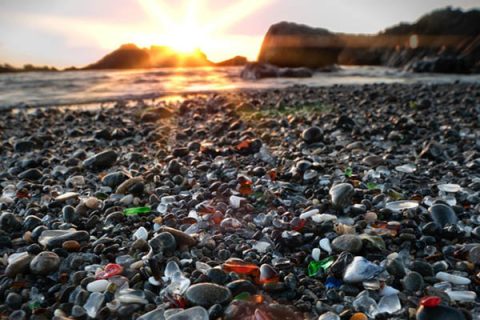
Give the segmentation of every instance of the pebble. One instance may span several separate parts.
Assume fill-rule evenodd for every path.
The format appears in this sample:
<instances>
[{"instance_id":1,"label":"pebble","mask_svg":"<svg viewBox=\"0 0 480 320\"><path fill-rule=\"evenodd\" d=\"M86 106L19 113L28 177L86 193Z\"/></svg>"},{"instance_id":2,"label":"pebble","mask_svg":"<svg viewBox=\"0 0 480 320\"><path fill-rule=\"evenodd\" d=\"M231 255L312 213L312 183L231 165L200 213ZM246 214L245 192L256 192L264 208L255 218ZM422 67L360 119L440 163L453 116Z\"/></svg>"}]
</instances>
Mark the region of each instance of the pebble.
<instances>
[{"instance_id":1,"label":"pebble","mask_svg":"<svg viewBox=\"0 0 480 320\"><path fill-rule=\"evenodd\" d=\"M201 283L190 286L187 290L185 296L188 302L193 305L197 305L202 306L207 308L212 306L215 304L223 304L230 301L232 298L231 292L227 287L211 283Z\"/></svg>"},{"instance_id":2,"label":"pebble","mask_svg":"<svg viewBox=\"0 0 480 320\"><path fill-rule=\"evenodd\" d=\"M104 292L107 288L109 284L109 281L107 280L101 279L103 280L99 280L93 281L89 283L88 284L86 288L89 292Z\"/></svg>"},{"instance_id":3,"label":"pebble","mask_svg":"<svg viewBox=\"0 0 480 320\"><path fill-rule=\"evenodd\" d=\"M96 209L100 207L101 201L98 199L94 197L90 197L84 200L84 202L85 206L90 209Z\"/></svg>"},{"instance_id":4,"label":"pebble","mask_svg":"<svg viewBox=\"0 0 480 320\"><path fill-rule=\"evenodd\" d=\"M195 245L197 241L191 236L188 234L184 232L177 229L165 226L163 226L158 230L161 232L167 232L173 235L175 239L178 246L183 247L181 246L186 246L190 247Z\"/></svg>"},{"instance_id":5,"label":"pebble","mask_svg":"<svg viewBox=\"0 0 480 320\"><path fill-rule=\"evenodd\" d=\"M323 134L322 129L316 126L314 126L304 130L302 134L302 138L306 143L310 143L321 142L323 138Z\"/></svg>"},{"instance_id":6,"label":"pebble","mask_svg":"<svg viewBox=\"0 0 480 320\"><path fill-rule=\"evenodd\" d=\"M116 161L118 157L117 153L115 151L111 150L105 150L105 151L98 153L83 161L83 166L89 169L105 169L111 167Z\"/></svg>"},{"instance_id":7,"label":"pebble","mask_svg":"<svg viewBox=\"0 0 480 320\"><path fill-rule=\"evenodd\" d=\"M441 226L441 227L445 227L448 224L456 224L458 220L457 216L452 208L447 205L443 204L435 204L429 208L429 211L434 222Z\"/></svg>"},{"instance_id":8,"label":"pebble","mask_svg":"<svg viewBox=\"0 0 480 320\"><path fill-rule=\"evenodd\" d=\"M421 274L417 272L413 271L411 272L410 272L404 277L402 281L404 289L408 291L414 292L422 290L422 289L424 285L424 280Z\"/></svg>"},{"instance_id":9,"label":"pebble","mask_svg":"<svg viewBox=\"0 0 480 320\"><path fill-rule=\"evenodd\" d=\"M335 319L386 319L414 318L420 299L426 295L441 296L443 305L462 310L475 320L480 314L475 308L479 259L480 220L478 214L480 183L475 128L468 125L478 112L475 100L478 83L432 84L422 83L319 88L297 86L288 89L252 92L191 95L178 104L160 99L118 102L115 108L73 109L40 108L3 113L0 125L4 131L2 183L0 187L0 260L5 276L0 280L1 314L24 319L72 318L179 319L198 315L201 319L317 319L328 312ZM319 112L301 110L284 114L283 109L318 103L333 109ZM126 217L124 209L149 206L152 211ZM154 110L168 108L173 119L160 121ZM427 99L435 109L413 108L413 102ZM236 110L243 102L253 109L239 119ZM224 264L232 258L242 259L244 267ZM119 275L103 276L101 270L111 270ZM388 313L371 315L375 306ZM373 306L361 313L358 307Z\"/></svg>"},{"instance_id":10,"label":"pebble","mask_svg":"<svg viewBox=\"0 0 480 320\"><path fill-rule=\"evenodd\" d=\"M79 251L81 247L79 242L74 240L68 240L64 242L63 241L62 248L68 251L74 252L75 251Z\"/></svg>"},{"instance_id":11,"label":"pebble","mask_svg":"<svg viewBox=\"0 0 480 320\"><path fill-rule=\"evenodd\" d=\"M35 274L42 275L46 275L50 274L54 272L58 269L60 262L60 257L56 253L49 251L43 251L33 258L30 264L30 270Z\"/></svg>"},{"instance_id":12,"label":"pebble","mask_svg":"<svg viewBox=\"0 0 480 320\"><path fill-rule=\"evenodd\" d=\"M346 251L352 253L359 253L362 249L363 244L361 239L357 235L349 234L345 234L339 236L335 238L331 244L334 251L341 252Z\"/></svg>"},{"instance_id":13,"label":"pebble","mask_svg":"<svg viewBox=\"0 0 480 320\"><path fill-rule=\"evenodd\" d=\"M460 276L455 275L444 272L439 272L434 276L438 279L443 281L447 281L457 285L469 285L471 282L471 280L467 278Z\"/></svg>"},{"instance_id":14,"label":"pebble","mask_svg":"<svg viewBox=\"0 0 480 320\"><path fill-rule=\"evenodd\" d=\"M149 241L149 246L150 245L154 253L161 253L170 251L171 252L176 249L177 244L175 238L171 233L167 232L162 232Z\"/></svg>"},{"instance_id":15,"label":"pebble","mask_svg":"<svg viewBox=\"0 0 480 320\"><path fill-rule=\"evenodd\" d=\"M343 209L350 205L351 203L354 192L354 189L352 185L347 183L341 183L332 187L329 192L333 206L338 209Z\"/></svg>"},{"instance_id":16,"label":"pebble","mask_svg":"<svg viewBox=\"0 0 480 320\"><path fill-rule=\"evenodd\" d=\"M23 179L35 181L38 180L43 177L43 176L42 172L39 169L33 168L29 169L28 169L20 173L18 176L19 179Z\"/></svg>"}]
</instances>

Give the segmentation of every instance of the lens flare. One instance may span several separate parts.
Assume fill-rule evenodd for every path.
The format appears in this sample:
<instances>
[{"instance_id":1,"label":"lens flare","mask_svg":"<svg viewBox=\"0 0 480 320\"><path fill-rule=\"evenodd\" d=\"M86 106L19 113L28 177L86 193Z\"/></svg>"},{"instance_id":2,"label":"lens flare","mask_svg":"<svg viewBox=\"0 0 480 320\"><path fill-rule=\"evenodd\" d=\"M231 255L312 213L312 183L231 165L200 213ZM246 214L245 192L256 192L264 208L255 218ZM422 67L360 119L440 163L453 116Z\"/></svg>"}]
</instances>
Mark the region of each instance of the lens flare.
<instances>
[{"instance_id":1,"label":"lens flare","mask_svg":"<svg viewBox=\"0 0 480 320\"><path fill-rule=\"evenodd\" d=\"M158 42L169 46L182 53L191 53L198 49L211 48L218 46L218 43L223 43L222 38L228 37L224 33L227 28L237 22L251 14L274 0L242 0L228 7L215 12L215 16L204 12L206 11L201 0L191 0L187 1L183 9L184 14L183 19L180 17L174 17L173 12L163 1L157 0L138 0L143 9L152 19L152 21L156 26L158 34ZM199 16L200 11L206 14L201 17ZM205 19L209 22L202 23ZM201 22L199 18L203 18Z\"/></svg>"}]
</instances>

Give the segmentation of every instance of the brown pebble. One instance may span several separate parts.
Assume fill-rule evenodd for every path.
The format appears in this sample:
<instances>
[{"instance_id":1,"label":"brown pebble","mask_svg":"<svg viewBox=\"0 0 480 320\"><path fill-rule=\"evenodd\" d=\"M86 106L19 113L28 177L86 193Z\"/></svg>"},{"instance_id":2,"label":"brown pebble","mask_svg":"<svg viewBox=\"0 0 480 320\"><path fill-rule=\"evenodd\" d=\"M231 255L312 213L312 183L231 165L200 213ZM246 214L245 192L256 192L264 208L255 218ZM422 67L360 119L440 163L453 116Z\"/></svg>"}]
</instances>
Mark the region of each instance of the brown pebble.
<instances>
[{"instance_id":1,"label":"brown pebble","mask_svg":"<svg viewBox=\"0 0 480 320\"><path fill-rule=\"evenodd\" d=\"M67 250L68 251L78 251L80 248L80 243L74 240L67 240L69 241L65 241L62 245L63 249Z\"/></svg>"},{"instance_id":2,"label":"brown pebble","mask_svg":"<svg viewBox=\"0 0 480 320\"><path fill-rule=\"evenodd\" d=\"M116 192L118 194L126 194L128 190L130 187L131 186L137 183L143 182L143 178L141 177L133 177L135 178L131 178L125 181L117 187Z\"/></svg>"},{"instance_id":3,"label":"brown pebble","mask_svg":"<svg viewBox=\"0 0 480 320\"><path fill-rule=\"evenodd\" d=\"M33 243L32 236L32 235L31 231L26 231L23 235L23 240L28 243Z\"/></svg>"},{"instance_id":4,"label":"brown pebble","mask_svg":"<svg viewBox=\"0 0 480 320\"><path fill-rule=\"evenodd\" d=\"M185 246L189 247L194 245L196 244L196 240L194 238L187 234L179 230L170 227L164 226L163 225L160 229L161 232L167 232L173 235L175 238L178 246Z\"/></svg>"}]
</instances>

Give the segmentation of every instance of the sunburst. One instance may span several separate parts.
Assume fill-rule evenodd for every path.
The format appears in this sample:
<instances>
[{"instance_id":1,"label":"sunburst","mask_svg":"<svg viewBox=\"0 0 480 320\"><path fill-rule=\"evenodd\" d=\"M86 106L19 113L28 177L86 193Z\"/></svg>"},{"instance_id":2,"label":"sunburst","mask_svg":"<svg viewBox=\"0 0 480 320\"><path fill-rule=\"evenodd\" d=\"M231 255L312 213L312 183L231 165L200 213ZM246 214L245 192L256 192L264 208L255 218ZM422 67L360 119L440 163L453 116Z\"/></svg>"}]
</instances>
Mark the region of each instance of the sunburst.
<instances>
[{"instance_id":1,"label":"sunburst","mask_svg":"<svg viewBox=\"0 0 480 320\"><path fill-rule=\"evenodd\" d=\"M217 11L213 14L208 14L208 17L200 17L199 14L205 7L205 3L201 0L191 0L185 1L185 5L183 9L183 18L175 18L173 14L174 10L163 1L159 0L139 0L144 10L152 19L157 28L159 42L169 46L178 51L184 53L188 53L204 47L215 47L215 37L221 36L225 29L240 21L260 8L274 0L241 0L230 6ZM207 18L208 22L204 22Z\"/></svg>"}]
</instances>

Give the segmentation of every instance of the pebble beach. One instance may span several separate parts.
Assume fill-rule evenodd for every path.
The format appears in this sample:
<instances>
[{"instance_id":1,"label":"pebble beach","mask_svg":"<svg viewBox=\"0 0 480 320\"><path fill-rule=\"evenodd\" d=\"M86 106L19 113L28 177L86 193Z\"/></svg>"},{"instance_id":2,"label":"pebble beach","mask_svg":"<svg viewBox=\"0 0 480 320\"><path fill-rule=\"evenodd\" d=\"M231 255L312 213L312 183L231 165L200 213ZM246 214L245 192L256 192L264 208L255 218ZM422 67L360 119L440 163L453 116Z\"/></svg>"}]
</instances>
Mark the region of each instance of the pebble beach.
<instances>
[{"instance_id":1,"label":"pebble beach","mask_svg":"<svg viewBox=\"0 0 480 320\"><path fill-rule=\"evenodd\" d=\"M0 114L0 319L129 319L150 320L214 319L237 320L313 319L324 320L415 319L425 297L438 296L453 320L480 319L480 306L477 294L480 288L480 84L474 83L337 85L321 88L298 86L280 89L250 90L183 95L179 101L167 100L120 101L104 108L60 107L4 110Z\"/></svg>"}]
</instances>

